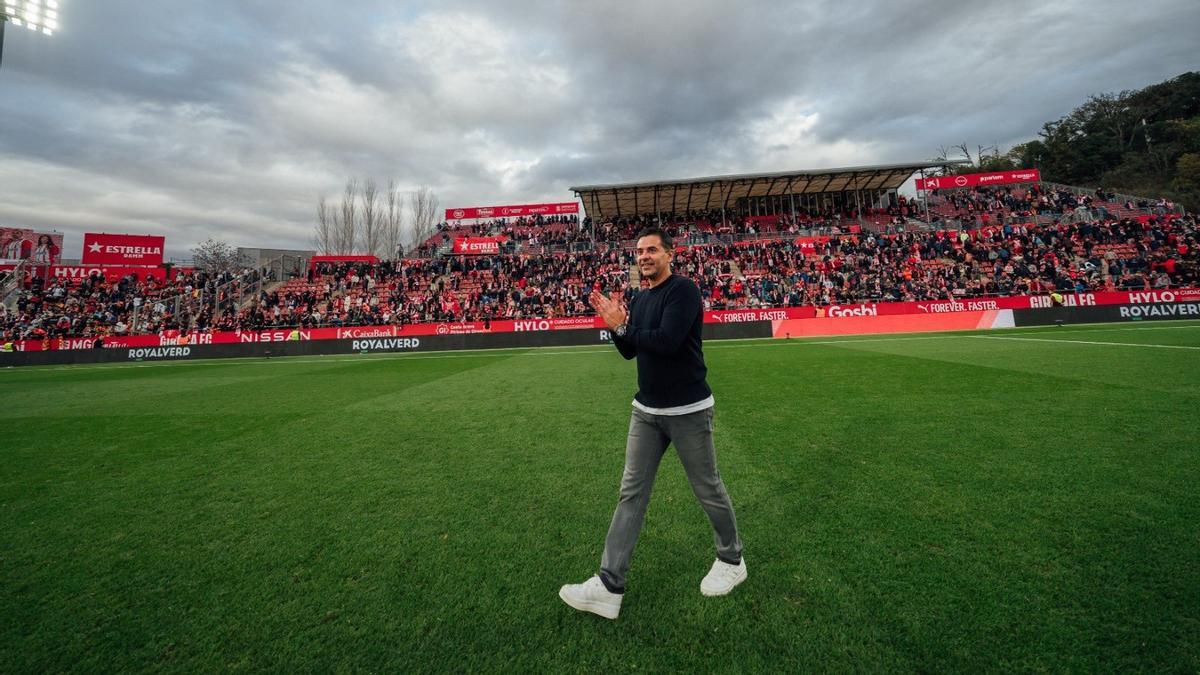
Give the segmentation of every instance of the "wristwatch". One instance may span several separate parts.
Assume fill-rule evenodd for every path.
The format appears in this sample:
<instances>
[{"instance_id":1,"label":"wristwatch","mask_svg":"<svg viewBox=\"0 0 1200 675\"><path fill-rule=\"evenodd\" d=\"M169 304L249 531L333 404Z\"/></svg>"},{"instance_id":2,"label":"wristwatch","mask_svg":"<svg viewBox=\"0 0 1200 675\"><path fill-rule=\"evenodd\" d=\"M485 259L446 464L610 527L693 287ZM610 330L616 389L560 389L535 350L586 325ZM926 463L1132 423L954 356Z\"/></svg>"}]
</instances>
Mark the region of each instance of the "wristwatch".
<instances>
[{"instance_id":1,"label":"wristwatch","mask_svg":"<svg viewBox=\"0 0 1200 675\"><path fill-rule=\"evenodd\" d=\"M615 328L613 332L616 336L621 337L625 337L627 330L627 324L623 323Z\"/></svg>"}]
</instances>

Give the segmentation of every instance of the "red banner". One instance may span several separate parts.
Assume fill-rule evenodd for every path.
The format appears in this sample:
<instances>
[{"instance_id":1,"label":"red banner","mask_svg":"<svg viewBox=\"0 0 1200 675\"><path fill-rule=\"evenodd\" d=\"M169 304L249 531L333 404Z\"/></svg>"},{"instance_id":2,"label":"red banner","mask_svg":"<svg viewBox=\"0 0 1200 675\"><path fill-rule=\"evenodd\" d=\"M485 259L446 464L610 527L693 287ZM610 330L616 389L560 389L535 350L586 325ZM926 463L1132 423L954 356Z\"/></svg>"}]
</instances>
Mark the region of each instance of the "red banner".
<instances>
[{"instance_id":1,"label":"red banner","mask_svg":"<svg viewBox=\"0 0 1200 675\"><path fill-rule=\"evenodd\" d=\"M128 275L135 275L140 282L152 278L160 282L165 282L168 272L162 268L127 267L105 266L64 266L56 265L50 267L46 275L47 280L61 280L76 284L88 278L94 273L102 275L107 282L113 283Z\"/></svg>"},{"instance_id":2,"label":"red banner","mask_svg":"<svg viewBox=\"0 0 1200 675\"><path fill-rule=\"evenodd\" d=\"M832 237L826 236L818 236L816 237L800 237L795 240L794 244L799 247L802 253L806 255L815 255L817 245L823 245L829 242Z\"/></svg>"},{"instance_id":3,"label":"red banner","mask_svg":"<svg viewBox=\"0 0 1200 675\"><path fill-rule=\"evenodd\" d=\"M1053 303L1049 295L1011 296L991 298L973 298L908 302L859 303L827 306L815 308L815 316L833 318L914 314L936 314L1009 309L1031 309L1052 307ZM1067 307L1122 304L1168 303L1194 301L1200 298L1200 289L1183 289L1144 291L1099 291L1079 294L1069 293L1062 294L1063 305Z\"/></svg>"},{"instance_id":4,"label":"red banner","mask_svg":"<svg viewBox=\"0 0 1200 675\"><path fill-rule=\"evenodd\" d=\"M164 236L94 233L85 233L81 264L86 265L142 265L157 266L163 263Z\"/></svg>"},{"instance_id":5,"label":"red banner","mask_svg":"<svg viewBox=\"0 0 1200 675\"><path fill-rule=\"evenodd\" d=\"M843 318L819 317L810 319L778 321L773 323L773 335L777 338L917 332L1006 328L1014 327L1013 312L996 310L992 311L963 311L950 314L932 315L907 314L890 316L866 315L851 315Z\"/></svg>"},{"instance_id":6,"label":"red banner","mask_svg":"<svg viewBox=\"0 0 1200 675\"><path fill-rule=\"evenodd\" d=\"M502 237L459 237L454 239L452 251L453 254L475 255L486 254L498 254L500 251L500 245L508 238Z\"/></svg>"},{"instance_id":7,"label":"red banner","mask_svg":"<svg viewBox=\"0 0 1200 675\"><path fill-rule=\"evenodd\" d=\"M521 217L539 215L579 214L579 205L576 201L567 203L552 203L462 208L448 208L445 212L445 220L481 219Z\"/></svg>"},{"instance_id":8,"label":"red banner","mask_svg":"<svg viewBox=\"0 0 1200 675\"><path fill-rule=\"evenodd\" d=\"M916 190L949 189L992 185L1036 182L1040 181L1040 173L1038 169L1025 169L1021 170L933 177L916 180Z\"/></svg>"},{"instance_id":9,"label":"red banner","mask_svg":"<svg viewBox=\"0 0 1200 675\"><path fill-rule=\"evenodd\" d=\"M704 312L704 324L773 321L775 337L1008 327L1012 314L1003 310L1051 307L1052 299L1047 295L908 302L881 303L710 311ZM556 330L602 329L606 326L598 316L562 318L408 324L403 326L367 326L319 328L294 330L289 328L189 334L166 330L160 334L104 337L104 347L133 348L203 344L226 344L341 339L361 340L475 333L497 333ZM1163 304L1200 301L1200 287L1150 291L1115 291L1063 295L1063 306ZM96 338L71 338L42 341L18 341L15 348L22 351L40 351L44 349L91 349ZM894 317L881 321L871 321L880 317Z\"/></svg>"},{"instance_id":10,"label":"red banner","mask_svg":"<svg viewBox=\"0 0 1200 675\"><path fill-rule=\"evenodd\" d=\"M714 311L704 312L704 323L733 323L812 318L816 315L816 308L811 306L802 307L774 308Z\"/></svg>"}]
</instances>

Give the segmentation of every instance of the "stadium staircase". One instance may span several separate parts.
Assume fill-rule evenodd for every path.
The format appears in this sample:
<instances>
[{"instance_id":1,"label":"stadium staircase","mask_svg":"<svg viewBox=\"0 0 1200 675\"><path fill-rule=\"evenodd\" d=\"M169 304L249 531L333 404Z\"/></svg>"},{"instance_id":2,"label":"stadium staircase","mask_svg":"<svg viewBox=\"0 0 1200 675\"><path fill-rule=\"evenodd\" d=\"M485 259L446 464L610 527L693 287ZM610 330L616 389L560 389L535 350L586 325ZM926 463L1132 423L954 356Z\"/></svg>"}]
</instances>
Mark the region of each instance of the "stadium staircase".
<instances>
[{"instance_id":1,"label":"stadium staircase","mask_svg":"<svg viewBox=\"0 0 1200 675\"><path fill-rule=\"evenodd\" d=\"M20 261L13 269L1 274L0 275L0 304L4 305L7 309L11 311L16 309L16 305L22 286L21 282L25 273L25 267L28 261Z\"/></svg>"},{"instance_id":2,"label":"stadium staircase","mask_svg":"<svg viewBox=\"0 0 1200 675\"><path fill-rule=\"evenodd\" d=\"M259 298L259 294L255 293L247 293L240 301L237 307L239 311L249 308L257 302ZM269 296L276 291L280 290L288 282L280 281L266 283L262 287L261 292Z\"/></svg>"},{"instance_id":3,"label":"stadium staircase","mask_svg":"<svg viewBox=\"0 0 1200 675\"><path fill-rule=\"evenodd\" d=\"M740 266L736 260L730 260L728 263L731 276L735 279L742 280L746 278L741 269Z\"/></svg>"}]
</instances>

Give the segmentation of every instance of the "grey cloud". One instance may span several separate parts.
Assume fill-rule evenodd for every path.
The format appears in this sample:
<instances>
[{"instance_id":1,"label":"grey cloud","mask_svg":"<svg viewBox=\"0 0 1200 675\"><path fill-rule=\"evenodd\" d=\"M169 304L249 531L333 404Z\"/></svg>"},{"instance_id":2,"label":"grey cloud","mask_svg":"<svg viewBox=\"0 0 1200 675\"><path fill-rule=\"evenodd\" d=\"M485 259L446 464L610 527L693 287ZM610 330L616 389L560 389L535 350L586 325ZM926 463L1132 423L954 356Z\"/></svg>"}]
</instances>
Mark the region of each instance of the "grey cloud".
<instances>
[{"instance_id":1,"label":"grey cloud","mask_svg":"<svg viewBox=\"0 0 1200 675\"><path fill-rule=\"evenodd\" d=\"M539 3L463 1L447 3L212 2L63 2L61 32L49 39L10 29L0 74L0 183L13 192L0 199L0 224L57 228L68 233L67 253L77 252L82 231L100 228L164 233L175 256L212 233L242 245L304 246L318 194L335 197L348 176L394 178L407 189L426 183L439 192L443 205L569 197L569 185L924 158L942 145L1022 142L1096 92L1141 87L1196 67L1191 36L1200 28L1200 7L1192 0L1168 0L1141 4L1016 1L988 5L942 0L884 3L677 0L643 3Z\"/></svg>"}]
</instances>

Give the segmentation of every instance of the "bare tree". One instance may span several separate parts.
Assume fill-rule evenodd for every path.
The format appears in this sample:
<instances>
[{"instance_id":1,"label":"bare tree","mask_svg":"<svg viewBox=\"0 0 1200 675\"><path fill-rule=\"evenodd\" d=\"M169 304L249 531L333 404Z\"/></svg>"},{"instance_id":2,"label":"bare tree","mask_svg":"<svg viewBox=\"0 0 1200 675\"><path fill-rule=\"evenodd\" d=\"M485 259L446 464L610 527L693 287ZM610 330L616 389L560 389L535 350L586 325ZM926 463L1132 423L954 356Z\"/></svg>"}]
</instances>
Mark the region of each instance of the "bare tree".
<instances>
[{"instance_id":1,"label":"bare tree","mask_svg":"<svg viewBox=\"0 0 1200 675\"><path fill-rule=\"evenodd\" d=\"M335 247L335 240L334 223L335 217L333 209L327 202L323 194L318 201L316 214L317 218L312 242L316 250L325 255L332 253Z\"/></svg>"},{"instance_id":2,"label":"bare tree","mask_svg":"<svg viewBox=\"0 0 1200 675\"><path fill-rule=\"evenodd\" d=\"M427 186L420 186L410 194L409 205L411 218L410 223L412 231L412 248L417 247L432 236L439 221L438 216L439 201L435 193Z\"/></svg>"},{"instance_id":3,"label":"bare tree","mask_svg":"<svg viewBox=\"0 0 1200 675\"><path fill-rule=\"evenodd\" d=\"M361 220L363 253L379 256L382 242L382 221L379 206L377 186L374 178L367 178L360 194L361 199L362 215Z\"/></svg>"},{"instance_id":4,"label":"bare tree","mask_svg":"<svg viewBox=\"0 0 1200 675\"><path fill-rule=\"evenodd\" d=\"M194 266L215 275L249 265L249 261L245 259L238 253L237 249L225 241L209 238L192 249Z\"/></svg>"},{"instance_id":5,"label":"bare tree","mask_svg":"<svg viewBox=\"0 0 1200 675\"><path fill-rule=\"evenodd\" d=\"M979 165L975 158L973 158L966 142L963 142L955 147L963 152L965 157L973 167Z\"/></svg>"},{"instance_id":6,"label":"bare tree","mask_svg":"<svg viewBox=\"0 0 1200 675\"><path fill-rule=\"evenodd\" d=\"M336 219L334 231L335 252L339 254L350 254L354 252L358 237L358 224L357 205L358 183L357 179L352 178L347 181L338 213Z\"/></svg>"},{"instance_id":7,"label":"bare tree","mask_svg":"<svg viewBox=\"0 0 1200 675\"><path fill-rule=\"evenodd\" d=\"M405 199L396 186L394 180L389 180L384 201L385 209L383 216L383 247L387 257L400 257L404 254L401 248L402 240L403 214Z\"/></svg>"}]
</instances>

